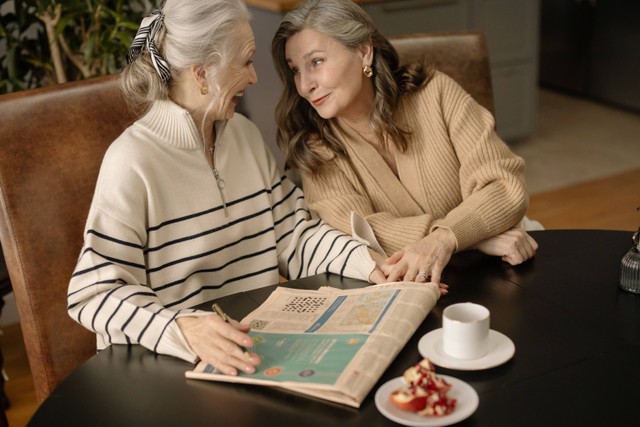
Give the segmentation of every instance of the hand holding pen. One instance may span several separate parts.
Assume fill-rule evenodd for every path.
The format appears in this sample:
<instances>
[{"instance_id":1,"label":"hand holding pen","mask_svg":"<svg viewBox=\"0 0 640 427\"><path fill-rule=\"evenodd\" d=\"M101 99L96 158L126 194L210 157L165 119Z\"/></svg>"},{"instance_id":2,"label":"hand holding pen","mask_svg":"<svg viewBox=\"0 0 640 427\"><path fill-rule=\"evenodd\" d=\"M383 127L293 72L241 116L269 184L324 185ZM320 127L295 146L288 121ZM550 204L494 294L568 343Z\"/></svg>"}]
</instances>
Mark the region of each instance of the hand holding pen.
<instances>
[{"instance_id":1,"label":"hand holding pen","mask_svg":"<svg viewBox=\"0 0 640 427\"><path fill-rule=\"evenodd\" d=\"M212 314L205 316L186 316L180 317L175 320L191 348L201 360L213 366L218 370L229 375L237 375L238 371L249 373L255 372L255 368L261 361L258 355L246 351L245 348L253 345L251 338L247 333L250 329L249 325L240 323L230 319L221 309L222 314Z\"/></svg>"},{"instance_id":2,"label":"hand holding pen","mask_svg":"<svg viewBox=\"0 0 640 427\"><path fill-rule=\"evenodd\" d=\"M230 323L230 319L222 310L217 303L213 303L212 307L213 309L226 323ZM251 355L244 346L240 346L240 347L244 353L245 356L250 357L251 357Z\"/></svg>"}]
</instances>

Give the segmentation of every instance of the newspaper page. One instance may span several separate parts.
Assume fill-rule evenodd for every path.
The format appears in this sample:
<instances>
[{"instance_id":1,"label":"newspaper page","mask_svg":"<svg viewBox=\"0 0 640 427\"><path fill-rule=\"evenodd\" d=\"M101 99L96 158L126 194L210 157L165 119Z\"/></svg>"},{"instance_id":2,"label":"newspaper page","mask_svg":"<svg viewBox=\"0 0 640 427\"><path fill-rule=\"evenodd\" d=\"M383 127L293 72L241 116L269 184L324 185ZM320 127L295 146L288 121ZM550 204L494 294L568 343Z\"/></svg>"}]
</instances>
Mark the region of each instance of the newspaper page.
<instances>
[{"instance_id":1,"label":"newspaper page","mask_svg":"<svg viewBox=\"0 0 640 427\"><path fill-rule=\"evenodd\" d=\"M251 350L259 355L262 361L253 375L239 372L237 376L225 375L202 361L192 370L186 372L186 378L275 386L355 407L359 406L383 373L435 305L440 295L438 285L431 283L396 282L348 290L326 287L315 290L306 290L278 287L263 304L242 320L251 325L250 335L255 343Z\"/></svg>"}]
</instances>

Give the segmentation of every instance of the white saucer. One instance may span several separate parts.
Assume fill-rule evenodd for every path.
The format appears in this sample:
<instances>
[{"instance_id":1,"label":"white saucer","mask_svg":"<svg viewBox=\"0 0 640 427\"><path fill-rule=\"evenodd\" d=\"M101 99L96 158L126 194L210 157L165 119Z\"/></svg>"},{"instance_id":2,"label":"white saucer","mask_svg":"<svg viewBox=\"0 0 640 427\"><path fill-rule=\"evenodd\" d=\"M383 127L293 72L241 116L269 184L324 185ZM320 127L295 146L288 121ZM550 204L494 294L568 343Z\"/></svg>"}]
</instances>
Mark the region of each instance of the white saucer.
<instances>
[{"instance_id":1,"label":"white saucer","mask_svg":"<svg viewBox=\"0 0 640 427\"><path fill-rule=\"evenodd\" d=\"M398 377L391 380L382 385L376 392L375 397L375 404L378 409L383 415L391 420L404 425L411 426L425 427L446 426L462 421L474 413L478 406L479 402L479 398L477 392L468 384L456 378L444 375L437 375L453 386L446 395L457 400L456 406L450 414L442 416L421 416L416 413L402 410L395 406L389 399L389 395L395 390L404 385L404 381L403 377Z\"/></svg>"},{"instance_id":2,"label":"white saucer","mask_svg":"<svg viewBox=\"0 0 640 427\"><path fill-rule=\"evenodd\" d=\"M501 333L493 330L489 331L490 350L488 354L480 358L468 360L455 358L445 353L443 349L442 338L442 328L427 333L421 338L418 344L419 353L424 357L428 358L433 364L446 368L460 370L479 370L488 369L502 364L511 359L515 352L515 345L508 337Z\"/></svg>"}]
</instances>

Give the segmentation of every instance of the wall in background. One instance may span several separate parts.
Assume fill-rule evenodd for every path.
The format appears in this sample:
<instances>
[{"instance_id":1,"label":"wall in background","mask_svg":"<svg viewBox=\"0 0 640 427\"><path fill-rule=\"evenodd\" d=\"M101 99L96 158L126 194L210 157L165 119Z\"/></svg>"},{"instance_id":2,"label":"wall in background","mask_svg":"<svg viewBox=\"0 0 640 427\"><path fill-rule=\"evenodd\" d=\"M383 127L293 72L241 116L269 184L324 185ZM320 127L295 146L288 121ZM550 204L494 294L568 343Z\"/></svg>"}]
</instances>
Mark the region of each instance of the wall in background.
<instances>
[{"instance_id":1,"label":"wall in background","mask_svg":"<svg viewBox=\"0 0 640 427\"><path fill-rule=\"evenodd\" d=\"M4 297L5 304L2 310L0 318L0 328L7 325L11 325L19 323L19 318L15 301L13 292Z\"/></svg>"},{"instance_id":2,"label":"wall in background","mask_svg":"<svg viewBox=\"0 0 640 427\"><path fill-rule=\"evenodd\" d=\"M616 106L640 112L640 48L640 27L638 19L640 15L640 3L636 0L541 0L540 53L540 82L542 86L589 98Z\"/></svg>"}]
</instances>

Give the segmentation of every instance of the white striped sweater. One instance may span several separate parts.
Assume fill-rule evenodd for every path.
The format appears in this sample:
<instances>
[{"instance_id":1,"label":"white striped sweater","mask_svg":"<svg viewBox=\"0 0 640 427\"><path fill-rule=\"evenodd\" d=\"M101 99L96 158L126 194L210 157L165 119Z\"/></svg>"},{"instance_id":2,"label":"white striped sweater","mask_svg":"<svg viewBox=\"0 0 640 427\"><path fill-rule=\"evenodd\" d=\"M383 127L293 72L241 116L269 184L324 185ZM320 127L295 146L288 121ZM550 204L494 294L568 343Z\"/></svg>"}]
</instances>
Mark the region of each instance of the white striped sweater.
<instances>
[{"instance_id":1,"label":"white striped sweater","mask_svg":"<svg viewBox=\"0 0 640 427\"><path fill-rule=\"evenodd\" d=\"M68 309L71 317L97 334L98 350L112 344L140 344L158 353L171 355L193 362L198 358L187 344L175 321L177 316L197 312L189 307L226 295L278 283L280 274L288 278L297 278L326 271L366 280L374 267L365 245L330 227L309 212L300 190L277 169L275 161L254 124L239 114L217 125L215 165L225 185L220 191L205 156L197 127L188 112L170 101L156 102L148 113L126 130L109 148L103 161L84 233L84 245L68 288Z\"/></svg>"}]
</instances>

